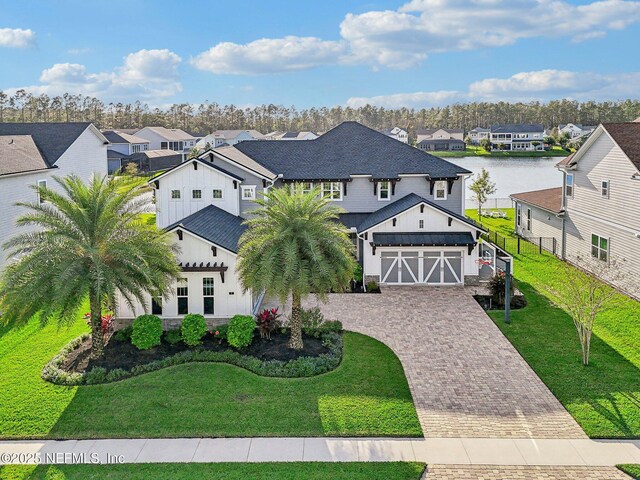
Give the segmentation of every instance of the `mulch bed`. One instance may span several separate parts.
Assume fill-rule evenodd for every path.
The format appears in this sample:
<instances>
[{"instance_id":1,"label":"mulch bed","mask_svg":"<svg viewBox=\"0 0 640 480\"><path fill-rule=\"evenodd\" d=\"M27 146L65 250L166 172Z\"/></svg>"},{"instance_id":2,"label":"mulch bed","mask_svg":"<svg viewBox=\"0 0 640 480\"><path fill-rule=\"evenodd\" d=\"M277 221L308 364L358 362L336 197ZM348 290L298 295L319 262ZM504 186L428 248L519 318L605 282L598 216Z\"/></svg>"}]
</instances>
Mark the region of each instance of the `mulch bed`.
<instances>
[{"instance_id":1,"label":"mulch bed","mask_svg":"<svg viewBox=\"0 0 640 480\"><path fill-rule=\"evenodd\" d=\"M502 303L498 303L493 300L491 295L474 295L473 298L481 305L484 310L503 310L506 306ZM510 306L513 310L524 308L527 304L526 300L523 295L516 295L512 297Z\"/></svg>"},{"instance_id":2,"label":"mulch bed","mask_svg":"<svg viewBox=\"0 0 640 480\"><path fill-rule=\"evenodd\" d=\"M163 340L161 344L148 350L139 350L129 341L119 341L112 337L105 347L105 356L99 359L90 359L91 340L87 339L80 347L69 354L62 368L67 371L81 373L90 370L95 367L102 367L108 370L119 369L129 370L135 366L142 365L171 356L190 349L187 345L182 342L172 345ZM303 350L293 350L288 347L289 334L275 333L271 334L271 340L255 335L252 344L237 351L243 355L252 356L262 360L275 360L288 361L303 357L316 357L330 352L322 343L322 339L303 335L304 346ZM208 334L203 338L203 343L196 348L211 351L235 350L225 340L221 340L212 335Z\"/></svg>"}]
</instances>

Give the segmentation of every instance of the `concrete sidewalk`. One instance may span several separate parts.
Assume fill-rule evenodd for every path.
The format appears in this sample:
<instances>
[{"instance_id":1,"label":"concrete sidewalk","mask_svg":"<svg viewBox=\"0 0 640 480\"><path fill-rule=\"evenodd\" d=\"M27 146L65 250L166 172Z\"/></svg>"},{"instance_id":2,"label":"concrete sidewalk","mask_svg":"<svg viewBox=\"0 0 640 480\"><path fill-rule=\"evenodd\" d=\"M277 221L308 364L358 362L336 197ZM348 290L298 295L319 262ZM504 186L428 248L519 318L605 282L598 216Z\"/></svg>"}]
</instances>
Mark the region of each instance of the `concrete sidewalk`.
<instances>
[{"instance_id":1,"label":"concrete sidewalk","mask_svg":"<svg viewBox=\"0 0 640 480\"><path fill-rule=\"evenodd\" d=\"M457 438L401 439L377 438L182 438L178 439L134 439L15 441L0 441L0 464L69 463L142 463L171 462L286 462L304 461L337 462L420 461L430 464L451 465L572 466L612 466L623 463L640 463L640 440L621 441L579 439L503 439Z\"/></svg>"}]
</instances>

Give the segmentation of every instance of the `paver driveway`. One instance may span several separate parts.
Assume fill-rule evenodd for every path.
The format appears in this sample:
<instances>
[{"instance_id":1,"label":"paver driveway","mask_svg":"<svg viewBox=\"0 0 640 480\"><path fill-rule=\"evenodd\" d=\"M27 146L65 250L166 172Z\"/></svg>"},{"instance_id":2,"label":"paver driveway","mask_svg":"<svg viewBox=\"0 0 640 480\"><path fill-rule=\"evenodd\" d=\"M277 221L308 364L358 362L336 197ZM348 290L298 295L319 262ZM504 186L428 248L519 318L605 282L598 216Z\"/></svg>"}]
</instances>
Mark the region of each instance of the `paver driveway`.
<instances>
[{"instance_id":1,"label":"paver driveway","mask_svg":"<svg viewBox=\"0 0 640 480\"><path fill-rule=\"evenodd\" d=\"M378 339L393 349L402 362L412 391L417 411L426 437L557 438L586 438L585 434L472 297L473 287L385 287L382 294L330 294L327 303L320 303L315 299L308 300L304 306L318 305L328 319L341 319L346 329L363 333Z\"/></svg>"}]
</instances>

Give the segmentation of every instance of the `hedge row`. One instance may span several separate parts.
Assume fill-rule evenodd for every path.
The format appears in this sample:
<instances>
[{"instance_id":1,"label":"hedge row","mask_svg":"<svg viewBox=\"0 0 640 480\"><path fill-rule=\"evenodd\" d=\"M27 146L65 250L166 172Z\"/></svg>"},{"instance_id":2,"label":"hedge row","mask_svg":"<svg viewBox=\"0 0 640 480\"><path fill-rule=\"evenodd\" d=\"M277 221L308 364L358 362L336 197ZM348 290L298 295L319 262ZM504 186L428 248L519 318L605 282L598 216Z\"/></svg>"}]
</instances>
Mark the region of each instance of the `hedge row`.
<instances>
[{"instance_id":1,"label":"hedge row","mask_svg":"<svg viewBox=\"0 0 640 480\"><path fill-rule=\"evenodd\" d=\"M240 367L262 376L287 378L308 377L326 373L337 368L341 361L342 355L342 337L336 333L322 334L323 343L330 352L316 357L301 357L297 359L288 361L274 360L264 361L255 357L243 355L236 351L230 350L219 352L209 351L197 348L181 352L171 356L142 365L136 366L129 370L119 369L108 370L101 367L95 367L85 373L68 372L62 368L68 355L89 338L89 334L85 334L73 340L62 349L43 369L41 377L45 380L55 384L71 386L100 384L112 382L173 366L194 362L226 363Z\"/></svg>"}]
</instances>

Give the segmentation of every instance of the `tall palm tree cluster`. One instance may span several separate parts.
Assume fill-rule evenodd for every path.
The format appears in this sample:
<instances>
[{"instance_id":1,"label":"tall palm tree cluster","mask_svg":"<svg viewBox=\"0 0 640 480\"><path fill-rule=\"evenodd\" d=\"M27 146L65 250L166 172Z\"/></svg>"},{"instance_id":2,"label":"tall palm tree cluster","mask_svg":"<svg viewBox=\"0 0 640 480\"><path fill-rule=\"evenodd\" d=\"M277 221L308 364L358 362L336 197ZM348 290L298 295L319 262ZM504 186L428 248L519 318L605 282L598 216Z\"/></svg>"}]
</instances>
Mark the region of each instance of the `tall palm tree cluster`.
<instances>
[{"instance_id":1,"label":"tall palm tree cluster","mask_svg":"<svg viewBox=\"0 0 640 480\"><path fill-rule=\"evenodd\" d=\"M88 298L92 336L92 356L103 355L104 339L102 319L104 310L117 304L119 291L126 303L132 305L137 301L147 309L149 294L157 298L167 297L179 270L174 254L176 248L167 234L148 224L142 216L149 204L140 186L129 178L113 179L98 176L85 184L77 177L55 178L59 188L34 187L45 202L19 204L27 210L16 222L23 230L4 245L13 260L5 269L0 280L0 310L2 314L2 323L19 325L27 322L37 314L43 324L55 320L62 324L75 321Z\"/></svg>"},{"instance_id":2,"label":"tall palm tree cluster","mask_svg":"<svg viewBox=\"0 0 640 480\"><path fill-rule=\"evenodd\" d=\"M0 90L0 122L53 122L86 121L95 123L99 128L141 128L145 126L157 125L200 133L209 133L215 129L256 129L264 133L276 130L313 131L323 132L346 120L354 120L376 129L398 126L409 130L411 138L415 138L415 130L421 128L463 128L467 131L478 126L485 127L500 123L541 123L547 128L571 122L592 125L604 122L617 122L632 121L640 116L640 100L627 100L598 102L592 101L557 100L544 103L535 101L527 103L491 102L475 102L419 109L407 108L390 109L368 105L359 108L343 107L297 109L280 105L262 105L251 108L243 108L206 101L196 106L187 103L175 104L166 109L152 108L139 101L132 103L106 103L94 97L70 94L51 97L45 94L33 95L22 88L9 96Z\"/></svg>"}]
</instances>

